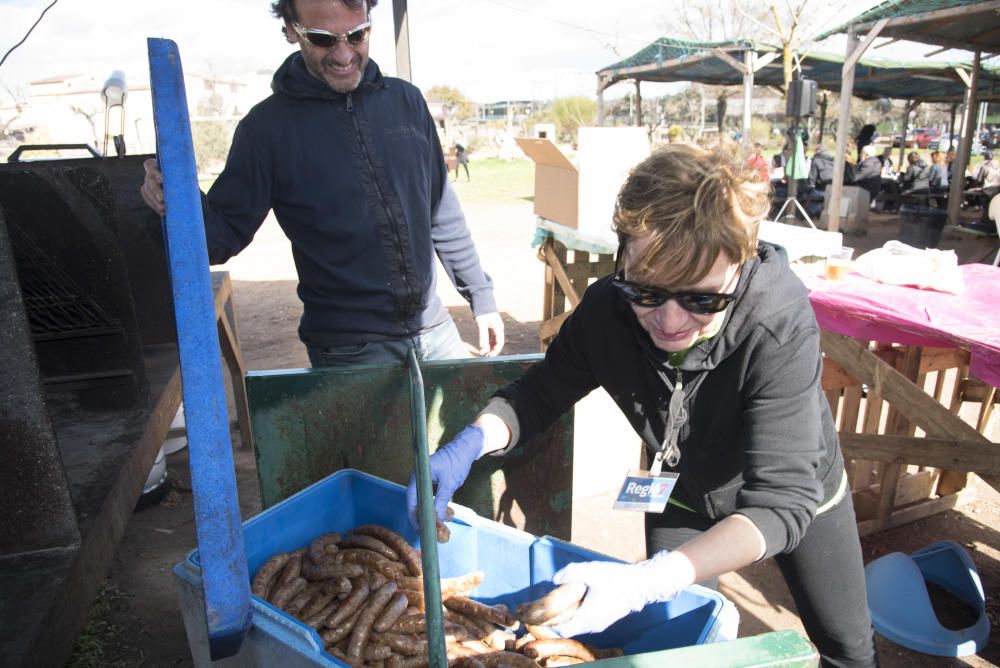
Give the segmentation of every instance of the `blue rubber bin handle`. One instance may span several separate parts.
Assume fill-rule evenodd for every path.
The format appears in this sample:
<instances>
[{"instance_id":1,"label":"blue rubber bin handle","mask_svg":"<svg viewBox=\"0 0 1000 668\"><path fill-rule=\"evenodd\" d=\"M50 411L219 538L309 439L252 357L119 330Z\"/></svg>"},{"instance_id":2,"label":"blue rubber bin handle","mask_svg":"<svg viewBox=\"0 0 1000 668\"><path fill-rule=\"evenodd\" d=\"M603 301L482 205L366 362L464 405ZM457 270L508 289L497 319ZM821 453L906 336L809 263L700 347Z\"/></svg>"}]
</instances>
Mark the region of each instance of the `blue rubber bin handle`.
<instances>
[{"instance_id":1,"label":"blue rubber bin handle","mask_svg":"<svg viewBox=\"0 0 1000 668\"><path fill-rule=\"evenodd\" d=\"M178 48L172 40L151 38L147 40L157 151L167 213L163 226L174 302L198 546L200 557L210 652L213 661L237 654L252 623L249 582L234 468L203 217L182 69Z\"/></svg>"}]
</instances>

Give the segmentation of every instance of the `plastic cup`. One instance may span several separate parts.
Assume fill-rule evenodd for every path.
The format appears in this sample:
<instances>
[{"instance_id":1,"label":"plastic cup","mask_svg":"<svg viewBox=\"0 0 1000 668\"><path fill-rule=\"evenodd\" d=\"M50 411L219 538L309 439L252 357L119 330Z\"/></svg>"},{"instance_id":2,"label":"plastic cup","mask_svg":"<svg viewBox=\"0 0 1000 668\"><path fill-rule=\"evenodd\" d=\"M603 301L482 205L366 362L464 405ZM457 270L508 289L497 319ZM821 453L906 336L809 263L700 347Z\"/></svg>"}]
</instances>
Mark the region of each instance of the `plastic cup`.
<instances>
[{"instance_id":1,"label":"plastic cup","mask_svg":"<svg viewBox=\"0 0 1000 668\"><path fill-rule=\"evenodd\" d=\"M838 250L828 254L826 260L826 278L833 281L839 281L849 272L854 249L849 247L842 247Z\"/></svg>"}]
</instances>

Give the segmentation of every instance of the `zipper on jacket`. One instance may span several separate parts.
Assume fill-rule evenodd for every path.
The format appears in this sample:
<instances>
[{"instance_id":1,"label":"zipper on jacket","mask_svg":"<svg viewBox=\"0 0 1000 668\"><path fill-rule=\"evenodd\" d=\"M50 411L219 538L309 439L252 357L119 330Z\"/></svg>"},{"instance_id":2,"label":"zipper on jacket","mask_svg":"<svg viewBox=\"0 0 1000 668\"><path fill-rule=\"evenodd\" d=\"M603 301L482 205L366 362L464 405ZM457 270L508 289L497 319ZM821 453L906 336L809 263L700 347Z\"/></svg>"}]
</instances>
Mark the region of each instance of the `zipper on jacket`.
<instances>
[{"instance_id":1,"label":"zipper on jacket","mask_svg":"<svg viewBox=\"0 0 1000 668\"><path fill-rule=\"evenodd\" d=\"M405 261L398 226L378 179L363 135L357 117L353 112L352 93L346 93L346 111L350 113L355 130L360 143L367 167L375 187L380 204L389 219L398 257L401 264L401 274L406 292L408 303L416 300L405 269ZM409 328L404 320L404 325L409 333Z\"/></svg>"}]
</instances>

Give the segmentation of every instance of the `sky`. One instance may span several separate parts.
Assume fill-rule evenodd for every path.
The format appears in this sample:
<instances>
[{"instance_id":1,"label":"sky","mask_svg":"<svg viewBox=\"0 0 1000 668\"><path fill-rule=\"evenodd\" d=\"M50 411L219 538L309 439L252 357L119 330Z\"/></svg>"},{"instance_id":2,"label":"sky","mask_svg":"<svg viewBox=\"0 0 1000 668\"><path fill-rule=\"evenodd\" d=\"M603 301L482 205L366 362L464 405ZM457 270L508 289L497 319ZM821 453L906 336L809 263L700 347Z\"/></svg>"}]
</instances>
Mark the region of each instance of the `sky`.
<instances>
[{"instance_id":1,"label":"sky","mask_svg":"<svg viewBox=\"0 0 1000 668\"><path fill-rule=\"evenodd\" d=\"M596 71L634 53L662 35L680 36L676 12L689 6L689 0L408 0L413 82L424 90L438 84L454 87L478 103L512 99L548 99L573 95L595 96ZM129 80L148 81L145 37L167 37L177 42L185 71L231 77L259 70L274 70L294 48L281 37L279 22L270 15L268 0L58 0L24 43L0 67L0 107L11 103L10 94L33 80L82 72L104 80L114 70L123 70ZM51 0L0 0L0 57L21 38ZM370 54L386 74L396 74L391 0L381 0L373 12L373 33ZM867 0L812 0L811 26L826 30L878 3ZM619 97L633 89L621 83L608 90L607 97ZM918 57L932 49L921 45L902 55ZM834 39L828 48L842 54L844 42ZM645 96L663 94L654 86L642 88ZM895 55L887 48L876 55Z\"/></svg>"}]
</instances>

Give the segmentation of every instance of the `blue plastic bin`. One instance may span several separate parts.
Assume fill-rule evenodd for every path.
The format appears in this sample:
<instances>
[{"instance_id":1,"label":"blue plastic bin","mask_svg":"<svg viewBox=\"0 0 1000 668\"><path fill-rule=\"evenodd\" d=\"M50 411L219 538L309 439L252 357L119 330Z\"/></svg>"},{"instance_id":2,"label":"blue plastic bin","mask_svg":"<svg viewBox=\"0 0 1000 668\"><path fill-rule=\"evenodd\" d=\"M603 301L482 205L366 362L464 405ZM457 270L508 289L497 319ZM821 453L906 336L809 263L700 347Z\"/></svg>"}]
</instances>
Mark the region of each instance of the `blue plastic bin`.
<instances>
[{"instance_id":1,"label":"blue plastic bin","mask_svg":"<svg viewBox=\"0 0 1000 668\"><path fill-rule=\"evenodd\" d=\"M404 487L355 470L343 470L323 479L244 523L244 538L251 577L273 554L306 546L318 536L331 531L345 532L359 524L376 523L395 530L417 545L418 537L406 519ZM442 577L457 576L477 569L487 573L484 582L471 596L488 604L503 603L512 608L546 593L553 573L570 562L611 558L550 537L539 537L480 517L469 509L455 505L456 517L451 526L451 540L438 546ZM605 631L585 639L597 647L620 647L629 655L705 643L726 601L714 590L693 585L670 602L651 605L617 623ZM254 623L238 656L215 665L346 666L325 652L317 632L255 596L253 600ZM198 550L194 550L174 570L187 632L196 665L208 664Z\"/></svg>"}]
</instances>

